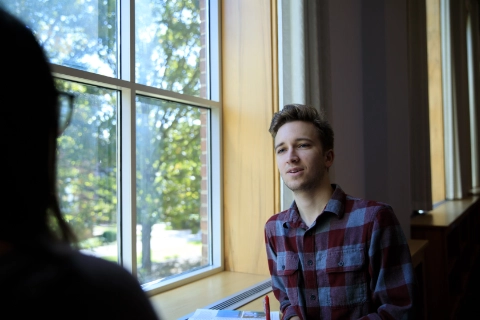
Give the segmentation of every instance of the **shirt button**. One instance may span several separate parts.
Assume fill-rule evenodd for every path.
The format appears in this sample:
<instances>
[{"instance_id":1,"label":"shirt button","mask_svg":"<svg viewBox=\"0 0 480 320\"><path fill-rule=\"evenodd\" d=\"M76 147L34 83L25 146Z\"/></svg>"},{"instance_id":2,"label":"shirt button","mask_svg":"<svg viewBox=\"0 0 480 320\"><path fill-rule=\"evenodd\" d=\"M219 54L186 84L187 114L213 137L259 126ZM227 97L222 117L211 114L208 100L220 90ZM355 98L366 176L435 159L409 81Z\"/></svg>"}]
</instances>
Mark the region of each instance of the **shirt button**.
<instances>
[{"instance_id":1,"label":"shirt button","mask_svg":"<svg viewBox=\"0 0 480 320\"><path fill-rule=\"evenodd\" d=\"M310 298L311 300L315 300L316 298L316 296L315 295L311 295Z\"/></svg>"},{"instance_id":2,"label":"shirt button","mask_svg":"<svg viewBox=\"0 0 480 320\"><path fill-rule=\"evenodd\" d=\"M344 266L344 262L343 261L339 261L341 262L338 262L338 266L343 267Z\"/></svg>"},{"instance_id":3,"label":"shirt button","mask_svg":"<svg viewBox=\"0 0 480 320\"><path fill-rule=\"evenodd\" d=\"M313 261L312 260L308 260L308 265L311 266L313 265Z\"/></svg>"}]
</instances>

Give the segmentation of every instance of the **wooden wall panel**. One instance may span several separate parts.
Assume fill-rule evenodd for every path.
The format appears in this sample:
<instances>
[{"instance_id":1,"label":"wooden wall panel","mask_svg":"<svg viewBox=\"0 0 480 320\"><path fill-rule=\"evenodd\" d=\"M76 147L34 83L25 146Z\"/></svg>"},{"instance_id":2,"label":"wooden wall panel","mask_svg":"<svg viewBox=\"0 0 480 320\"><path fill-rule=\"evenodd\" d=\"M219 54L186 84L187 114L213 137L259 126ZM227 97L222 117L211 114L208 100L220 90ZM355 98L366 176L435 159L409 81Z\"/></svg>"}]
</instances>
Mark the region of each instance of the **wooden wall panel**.
<instances>
[{"instance_id":1,"label":"wooden wall panel","mask_svg":"<svg viewBox=\"0 0 480 320\"><path fill-rule=\"evenodd\" d=\"M222 58L223 146L224 216L225 270L230 271L260 274L268 274L263 232L263 228L267 219L278 210L278 176L274 161L273 142L268 130L272 115L277 110L276 49L276 36L275 21L276 3L272 0L224 0L222 4Z\"/></svg>"},{"instance_id":2,"label":"wooden wall panel","mask_svg":"<svg viewBox=\"0 0 480 320\"><path fill-rule=\"evenodd\" d=\"M430 129L430 140L432 191L432 200L433 204L440 202L445 200L445 172L444 149L443 104L442 79L441 34L440 11L440 0L426 0L427 20L427 34L428 56L428 63L429 99Z\"/></svg>"}]
</instances>

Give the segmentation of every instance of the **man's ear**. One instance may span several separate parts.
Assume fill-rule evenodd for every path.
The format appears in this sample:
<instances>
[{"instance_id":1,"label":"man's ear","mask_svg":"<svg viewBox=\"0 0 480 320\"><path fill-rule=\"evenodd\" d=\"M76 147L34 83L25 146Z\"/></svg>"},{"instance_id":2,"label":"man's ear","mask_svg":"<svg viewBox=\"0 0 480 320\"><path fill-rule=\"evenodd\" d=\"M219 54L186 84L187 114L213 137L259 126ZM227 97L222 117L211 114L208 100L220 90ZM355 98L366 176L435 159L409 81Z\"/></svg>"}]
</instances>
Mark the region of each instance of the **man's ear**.
<instances>
[{"instance_id":1,"label":"man's ear","mask_svg":"<svg viewBox=\"0 0 480 320\"><path fill-rule=\"evenodd\" d=\"M334 159L335 155L333 149L328 149L324 154L324 159L326 168L332 167Z\"/></svg>"}]
</instances>

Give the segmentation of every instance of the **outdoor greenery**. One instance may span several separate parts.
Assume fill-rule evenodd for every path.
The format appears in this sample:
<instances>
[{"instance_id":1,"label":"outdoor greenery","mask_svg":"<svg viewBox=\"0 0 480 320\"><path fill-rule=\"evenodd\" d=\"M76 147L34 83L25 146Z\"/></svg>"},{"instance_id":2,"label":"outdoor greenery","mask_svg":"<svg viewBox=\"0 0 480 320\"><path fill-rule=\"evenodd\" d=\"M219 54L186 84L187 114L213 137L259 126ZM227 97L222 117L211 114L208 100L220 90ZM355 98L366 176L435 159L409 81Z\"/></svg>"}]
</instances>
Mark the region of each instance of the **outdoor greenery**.
<instances>
[{"instance_id":1,"label":"outdoor greenery","mask_svg":"<svg viewBox=\"0 0 480 320\"><path fill-rule=\"evenodd\" d=\"M197 234L200 227L201 155L201 109L174 102L143 96L136 96L136 186L137 222L141 227L142 252L138 255L141 260L138 267L141 280L147 279L158 266L153 267L150 243L152 226L160 221L172 229L188 229ZM118 176L121 169L117 159L119 154L119 105L121 97L119 91L82 83L57 79L58 90L74 93L76 97L72 123L58 140L58 191L63 211L85 248L110 243L116 240L119 183ZM34 32L44 47L51 62L110 77L117 77L119 73L118 45L119 41L118 9L116 0L93 1L87 0L15 0L8 2L7 8L21 17ZM198 97L202 88L200 64L200 53L204 45L201 41L199 0L143 0L135 2L136 16L135 73L137 83ZM186 271L182 269L198 266L199 262L185 262L183 267L174 259L162 263L167 267L155 272L164 276ZM100 235L94 234L94 227L105 226L106 230Z\"/></svg>"}]
</instances>

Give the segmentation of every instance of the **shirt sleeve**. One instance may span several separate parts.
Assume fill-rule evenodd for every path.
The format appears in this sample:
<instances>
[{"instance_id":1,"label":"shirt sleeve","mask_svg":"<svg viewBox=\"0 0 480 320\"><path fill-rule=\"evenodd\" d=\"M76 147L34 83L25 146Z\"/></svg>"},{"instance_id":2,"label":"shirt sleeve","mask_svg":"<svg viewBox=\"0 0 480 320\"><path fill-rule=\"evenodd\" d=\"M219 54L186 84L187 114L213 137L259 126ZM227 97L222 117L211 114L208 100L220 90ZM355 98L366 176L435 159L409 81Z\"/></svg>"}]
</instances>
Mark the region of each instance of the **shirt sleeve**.
<instances>
[{"instance_id":1,"label":"shirt sleeve","mask_svg":"<svg viewBox=\"0 0 480 320\"><path fill-rule=\"evenodd\" d=\"M375 314L369 314L361 319L410 319L413 315L413 309L414 295L417 289L416 281L408 243L399 223L391 207L386 204L374 213L371 239L369 249L369 273L371 278L370 285L372 296L373 304L377 309Z\"/></svg>"},{"instance_id":2,"label":"shirt sleeve","mask_svg":"<svg viewBox=\"0 0 480 320\"><path fill-rule=\"evenodd\" d=\"M280 310L282 314L282 320L286 320L292 317L297 315L293 307L291 307L286 288L277 271L277 262L278 252L284 251L284 248L277 248L275 240L275 225L276 221L269 220L266 224L264 229L266 248L267 257L268 261L268 265L271 276L272 284L272 289L275 296L280 303Z\"/></svg>"}]
</instances>

